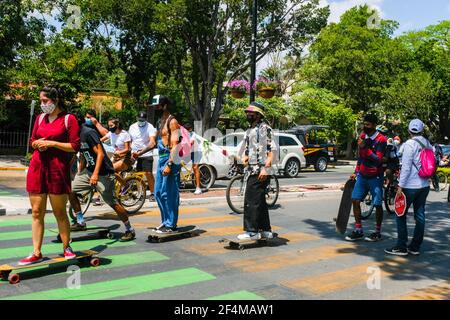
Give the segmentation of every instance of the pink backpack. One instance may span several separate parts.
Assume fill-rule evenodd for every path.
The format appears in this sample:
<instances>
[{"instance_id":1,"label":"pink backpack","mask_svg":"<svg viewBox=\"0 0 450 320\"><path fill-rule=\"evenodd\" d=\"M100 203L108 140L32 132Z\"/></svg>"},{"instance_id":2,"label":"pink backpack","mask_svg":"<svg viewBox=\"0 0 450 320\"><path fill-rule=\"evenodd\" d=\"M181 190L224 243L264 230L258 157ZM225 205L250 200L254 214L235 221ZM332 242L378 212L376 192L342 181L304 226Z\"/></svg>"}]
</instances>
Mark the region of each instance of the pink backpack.
<instances>
[{"instance_id":1,"label":"pink backpack","mask_svg":"<svg viewBox=\"0 0 450 320\"><path fill-rule=\"evenodd\" d=\"M191 145L189 131L185 128L179 124L179 128L181 136L181 140L177 147L179 150L179 157L187 159L189 157L190 160L191 150ZM175 118L172 116L170 116L167 122L167 129L169 133L170 131L170 122ZM170 138L170 133L169 136Z\"/></svg>"},{"instance_id":2,"label":"pink backpack","mask_svg":"<svg viewBox=\"0 0 450 320\"><path fill-rule=\"evenodd\" d=\"M416 167L418 170L419 177L426 179L428 179L432 177L435 173L437 169L435 157L435 155L432 149L424 147L426 146L418 140L416 139L412 139L421 145L422 149L420 152L420 161L421 165L420 169ZM415 165L413 161L414 167Z\"/></svg>"}]
</instances>

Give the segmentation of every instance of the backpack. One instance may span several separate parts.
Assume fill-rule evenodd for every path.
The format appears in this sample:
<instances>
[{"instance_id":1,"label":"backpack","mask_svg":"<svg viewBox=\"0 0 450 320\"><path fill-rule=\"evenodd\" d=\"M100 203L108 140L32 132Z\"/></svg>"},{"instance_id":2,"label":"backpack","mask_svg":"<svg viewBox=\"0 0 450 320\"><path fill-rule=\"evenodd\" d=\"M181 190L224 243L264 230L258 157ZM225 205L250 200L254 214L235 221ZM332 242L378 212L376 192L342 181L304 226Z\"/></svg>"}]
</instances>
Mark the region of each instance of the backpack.
<instances>
[{"instance_id":1,"label":"backpack","mask_svg":"<svg viewBox=\"0 0 450 320\"><path fill-rule=\"evenodd\" d=\"M43 121L46 114L44 113L43 113L39 115L38 125L40 126L42 122ZM65 120L64 122L66 130L68 129L68 121L70 114L68 114L70 113L66 114L64 120Z\"/></svg>"},{"instance_id":2,"label":"backpack","mask_svg":"<svg viewBox=\"0 0 450 320\"><path fill-rule=\"evenodd\" d=\"M191 144L189 132L187 129L180 125L179 124L179 129L181 134L180 139L180 141L177 147L179 150L178 155L182 158L188 158L188 156L190 160L191 150ZM167 129L169 133L169 145L170 143L170 135L171 137L170 128L170 122L176 117L170 116L168 120L167 121Z\"/></svg>"},{"instance_id":3,"label":"backpack","mask_svg":"<svg viewBox=\"0 0 450 320\"><path fill-rule=\"evenodd\" d=\"M435 158L435 155L433 150L429 148L426 148L425 145L418 140L416 139L412 139L421 145L422 149L419 156L421 165L420 169L413 163L413 164L419 172L418 173L420 178L428 179L432 177L435 173L437 169Z\"/></svg>"}]
</instances>

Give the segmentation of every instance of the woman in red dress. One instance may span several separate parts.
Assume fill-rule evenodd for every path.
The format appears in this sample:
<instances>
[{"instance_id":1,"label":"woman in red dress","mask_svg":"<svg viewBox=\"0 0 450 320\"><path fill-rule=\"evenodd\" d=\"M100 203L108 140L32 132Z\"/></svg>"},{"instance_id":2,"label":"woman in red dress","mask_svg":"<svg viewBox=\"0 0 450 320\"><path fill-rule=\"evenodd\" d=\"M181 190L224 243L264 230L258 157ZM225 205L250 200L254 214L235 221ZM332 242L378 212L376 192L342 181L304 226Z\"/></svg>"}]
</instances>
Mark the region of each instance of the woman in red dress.
<instances>
[{"instance_id":1,"label":"woman in red dress","mask_svg":"<svg viewBox=\"0 0 450 320\"><path fill-rule=\"evenodd\" d=\"M36 118L30 141L31 145L34 149L27 176L27 187L32 210L32 235L34 250L30 256L20 261L19 265L26 265L38 262L42 260L41 250L44 231L44 219L48 197L58 224L59 232L63 243L64 255L65 259L74 259L75 255L69 245L70 239L70 226L66 211L66 206L68 195L71 191L70 166L71 153L78 152L80 146L79 125L75 116L63 111L63 98L60 91L53 87L46 87L40 91L40 102L43 113Z\"/></svg>"}]
</instances>

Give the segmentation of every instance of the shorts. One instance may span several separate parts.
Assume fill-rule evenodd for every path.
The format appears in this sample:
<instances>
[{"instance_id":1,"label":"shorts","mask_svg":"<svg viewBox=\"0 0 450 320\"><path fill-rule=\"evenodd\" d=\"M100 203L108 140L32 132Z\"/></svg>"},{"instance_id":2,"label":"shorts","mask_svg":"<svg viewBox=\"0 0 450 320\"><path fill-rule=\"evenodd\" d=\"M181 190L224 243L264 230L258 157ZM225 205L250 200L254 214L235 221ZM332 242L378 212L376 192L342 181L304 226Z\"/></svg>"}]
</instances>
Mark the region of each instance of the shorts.
<instances>
[{"instance_id":1,"label":"shorts","mask_svg":"<svg viewBox=\"0 0 450 320\"><path fill-rule=\"evenodd\" d=\"M202 158L203 153L198 151L196 152L191 152L191 161L195 164L199 164Z\"/></svg>"},{"instance_id":2,"label":"shorts","mask_svg":"<svg viewBox=\"0 0 450 320\"><path fill-rule=\"evenodd\" d=\"M120 158L113 156L112 164L113 162L113 164L119 161L123 160L123 163L129 168L133 165L133 161L131 156L131 152L128 152L128 153L121 157Z\"/></svg>"},{"instance_id":3,"label":"shorts","mask_svg":"<svg viewBox=\"0 0 450 320\"><path fill-rule=\"evenodd\" d=\"M115 177L113 173L108 175L104 176L99 175L97 184L96 189L100 194L105 203L112 207L119 204L115 194ZM72 193L82 193L91 189L90 179L93 174L88 171L84 169L81 174L76 176L72 184Z\"/></svg>"},{"instance_id":4,"label":"shorts","mask_svg":"<svg viewBox=\"0 0 450 320\"><path fill-rule=\"evenodd\" d=\"M352 193L352 200L357 200L362 201L367 195L369 191L372 196L374 206L381 206L383 201L383 177L369 177L371 178L364 177L360 174L358 174L356 183L354 189Z\"/></svg>"},{"instance_id":5,"label":"shorts","mask_svg":"<svg viewBox=\"0 0 450 320\"><path fill-rule=\"evenodd\" d=\"M143 158L138 158L137 161L136 170L139 172L153 172L153 157L141 157Z\"/></svg>"}]
</instances>

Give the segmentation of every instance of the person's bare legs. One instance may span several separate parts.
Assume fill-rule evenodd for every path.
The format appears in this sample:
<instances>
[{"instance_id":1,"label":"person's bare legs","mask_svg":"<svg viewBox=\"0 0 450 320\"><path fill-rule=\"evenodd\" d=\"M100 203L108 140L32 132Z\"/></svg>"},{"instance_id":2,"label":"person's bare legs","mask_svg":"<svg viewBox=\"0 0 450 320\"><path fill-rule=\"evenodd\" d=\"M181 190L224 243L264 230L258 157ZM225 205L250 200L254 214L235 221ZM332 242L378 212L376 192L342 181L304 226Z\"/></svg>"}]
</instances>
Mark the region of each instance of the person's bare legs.
<instances>
[{"instance_id":1,"label":"person's bare legs","mask_svg":"<svg viewBox=\"0 0 450 320\"><path fill-rule=\"evenodd\" d=\"M42 246L44 231L44 220L46 208L47 200L47 194L29 194L29 196L32 212L32 237L34 252L35 255L38 256L41 254L41 250Z\"/></svg>"},{"instance_id":2,"label":"person's bare legs","mask_svg":"<svg viewBox=\"0 0 450 320\"><path fill-rule=\"evenodd\" d=\"M49 197L53 212L57 221L59 232L60 237L63 244L63 248L65 249L69 247L70 239L70 226L66 210L66 206L68 198L68 194L58 195L50 194Z\"/></svg>"},{"instance_id":3,"label":"person's bare legs","mask_svg":"<svg viewBox=\"0 0 450 320\"><path fill-rule=\"evenodd\" d=\"M120 174L120 172L124 171L128 169L128 166L123 162L125 161L122 160L115 162L113 165L115 173L115 176L116 178L123 187L124 184L124 180Z\"/></svg>"},{"instance_id":4,"label":"person's bare legs","mask_svg":"<svg viewBox=\"0 0 450 320\"><path fill-rule=\"evenodd\" d=\"M154 192L154 188L155 180L152 172L145 172L145 176L146 176L150 192L153 194Z\"/></svg>"},{"instance_id":5,"label":"person's bare legs","mask_svg":"<svg viewBox=\"0 0 450 320\"><path fill-rule=\"evenodd\" d=\"M362 220L361 215L361 207L360 205L361 201L357 200L353 200L353 211L355 219L356 224L361 224Z\"/></svg>"},{"instance_id":6,"label":"person's bare legs","mask_svg":"<svg viewBox=\"0 0 450 320\"><path fill-rule=\"evenodd\" d=\"M196 188L200 189L201 188L200 181L200 176L199 165L194 163L192 167L195 175Z\"/></svg>"},{"instance_id":7,"label":"person's bare legs","mask_svg":"<svg viewBox=\"0 0 450 320\"><path fill-rule=\"evenodd\" d=\"M125 223L129 222L129 218L127 212L122 205L118 204L111 206L117 214L120 220L124 223Z\"/></svg>"}]
</instances>

